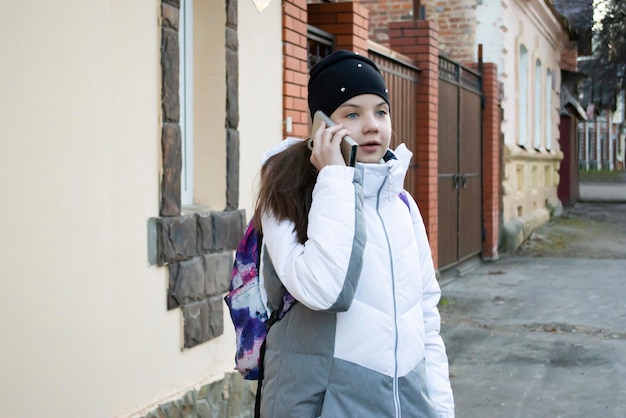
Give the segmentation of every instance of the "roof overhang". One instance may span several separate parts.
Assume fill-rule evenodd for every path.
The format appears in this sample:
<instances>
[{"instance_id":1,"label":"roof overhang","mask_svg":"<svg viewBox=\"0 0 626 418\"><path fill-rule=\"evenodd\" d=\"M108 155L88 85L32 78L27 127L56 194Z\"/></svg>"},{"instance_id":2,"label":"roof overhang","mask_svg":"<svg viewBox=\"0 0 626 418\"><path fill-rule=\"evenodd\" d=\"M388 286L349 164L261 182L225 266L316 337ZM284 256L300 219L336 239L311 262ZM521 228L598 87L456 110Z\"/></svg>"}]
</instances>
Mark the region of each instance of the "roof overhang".
<instances>
[{"instance_id":1,"label":"roof overhang","mask_svg":"<svg viewBox=\"0 0 626 418\"><path fill-rule=\"evenodd\" d=\"M587 120L586 112L585 111L579 102L570 91L566 85L561 85L561 115L567 115L572 114L579 119L583 120Z\"/></svg>"}]
</instances>

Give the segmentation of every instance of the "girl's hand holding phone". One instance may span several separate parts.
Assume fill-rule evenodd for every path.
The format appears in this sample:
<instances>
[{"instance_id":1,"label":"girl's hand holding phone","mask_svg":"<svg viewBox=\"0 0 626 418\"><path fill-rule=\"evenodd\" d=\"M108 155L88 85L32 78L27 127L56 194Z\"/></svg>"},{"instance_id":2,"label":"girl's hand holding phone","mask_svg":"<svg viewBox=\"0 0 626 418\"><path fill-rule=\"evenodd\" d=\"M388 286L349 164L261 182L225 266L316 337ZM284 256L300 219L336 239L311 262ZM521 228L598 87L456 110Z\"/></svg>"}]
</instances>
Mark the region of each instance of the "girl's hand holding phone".
<instances>
[{"instance_id":1,"label":"girl's hand holding phone","mask_svg":"<svg viewBox=\"0 0 626 418\"><path fill-rule=\"evenodd\" d=\"M327 127L323 121L317 130L312 133L312 138L313 145L310 160L313 166L319 171L327 165L347 165L341 152L340 144L344 136L351 134L340 124L335 125L331 127Z\"/></svg>"}]
</instances>

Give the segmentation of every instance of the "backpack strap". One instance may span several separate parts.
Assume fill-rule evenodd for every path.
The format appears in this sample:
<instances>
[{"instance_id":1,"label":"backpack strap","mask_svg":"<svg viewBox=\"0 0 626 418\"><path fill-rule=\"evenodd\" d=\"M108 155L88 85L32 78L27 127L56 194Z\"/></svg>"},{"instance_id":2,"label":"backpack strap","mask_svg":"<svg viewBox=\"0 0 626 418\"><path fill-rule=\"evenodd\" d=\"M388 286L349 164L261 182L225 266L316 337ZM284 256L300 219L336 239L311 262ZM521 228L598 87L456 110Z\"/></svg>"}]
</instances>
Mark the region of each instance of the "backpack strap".
<instances>
[{"instance_id":1,"label":"backpack strap","mask_svg":"<svg viewBox=\"0 0 626 418\"><path fill-rule=\"evenodd\" d=\"M255 398L255 403L254 418L260 418L261 393L262 389L262 383L264 379L264 358L266 349L266 345L267 339L262 342L260 350L259 374L257 382L257 390ZM266 323L268 330L276 322L281 318L279 317L283 309L285 304L285 300L283 299L278 309L274 310Z\"/></svg>"},{"instance_id":2,"label":"backpack strap","mask_svg":"<svg viewBox=\"0 0 626 418\"><path fill-rule=\"evenodd\" d=\"M261 398L262 384L264 376L264 358L266 346L266 339L262 344L260 352L259 377L257 381L257 390L255 398L254 418L260 418Z\"/></svg>"},{"instance_id":3,"label":"backpack strap","mask_svg":"<svg viewBox=\"0 0 626 418\"><path fill-rule=\"evenodd\" d=\"M403 190L398 194L399 198L403 201L409 210L410 212L410 204L407 196L405 191Z\"/></svg>"},{"instance_id":4,"label":"backpack strap","mask_svg":"<svg viewBox=\"0 0 626 418\"><path fill-rule=\"evenodd\" d=\"M257 381L257 390L255 398L254 418L260 418L262 384L264 379L264 359L266 348L266 344L267 340L265 339L262 344L260 349L259 368L259 373ZM266 322L267 330L276 322L281 319L285 312L283 312L285 305L285 297L283 297L279 307L271 313L270 317ZM258 244L258 254L259 260L261 259L262 243L262 234L257 234Z\"/></svg>"}]
</instances>

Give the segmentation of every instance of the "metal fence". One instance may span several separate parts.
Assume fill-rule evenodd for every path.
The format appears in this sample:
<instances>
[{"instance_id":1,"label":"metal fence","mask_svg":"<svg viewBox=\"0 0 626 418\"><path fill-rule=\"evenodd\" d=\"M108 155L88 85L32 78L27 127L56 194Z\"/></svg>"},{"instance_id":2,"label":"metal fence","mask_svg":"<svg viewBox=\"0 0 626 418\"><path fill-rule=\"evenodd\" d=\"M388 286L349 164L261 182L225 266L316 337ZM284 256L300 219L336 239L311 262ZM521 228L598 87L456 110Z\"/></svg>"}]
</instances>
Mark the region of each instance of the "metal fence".
<instances>
[{"instance_id":1,"label":"metal fence","mask_svg":"<svg viewBox=\"0 0 626 418\"><path fill-rule=\"evenodd\" d=\"M417 106L417 86L419 69L414 65L410 59L383 46L369 41L369 57L379 68L385 80L389 94L392 119L392 128L393 132L391 146L392 150L401 143L405 143L410 150L416 153L416 134L417 128L416 124ZM409 169L405 182L405 188L415 197L417 192L417 167L414 162Z\"/></svg>"},{"instance_id":2,"label":"metal fence","mask_svg":"<svg viewBox=\"0 0 626 418\"><path fill-rule=\"evenodd\" d=\"M331 34L310 25L308 27L307 39L308 61L308 69L312 67L323 58L329 55L333 52L335 37Z\"/></svg>"}]
</instances>

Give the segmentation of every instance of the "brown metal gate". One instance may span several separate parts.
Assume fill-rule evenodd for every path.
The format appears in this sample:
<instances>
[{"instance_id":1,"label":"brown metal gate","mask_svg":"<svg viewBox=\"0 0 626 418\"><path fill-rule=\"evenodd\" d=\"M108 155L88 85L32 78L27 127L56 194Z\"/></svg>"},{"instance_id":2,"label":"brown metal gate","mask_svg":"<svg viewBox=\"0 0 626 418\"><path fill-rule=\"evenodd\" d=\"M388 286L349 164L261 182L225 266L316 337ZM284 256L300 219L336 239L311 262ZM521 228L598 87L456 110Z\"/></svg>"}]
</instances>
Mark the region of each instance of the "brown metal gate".
<instances>
[{"instance_id":1,"label":"brown metal gate","mask_svg":"<svg viewBox=\"0 0 626 418\"><path fill-rule=\"evenodd\" d=\"M419 70L409 58L370 41L368 54L370 59L377 65L385 80L389 93L392 124L392 137L390 148L394 149L403 142L414 153L417 147L416 143L416 133L417 129L415 115L417 111L417 91L416 86ZM404 188L413 196L417 196L417 166L414 162L410 164L405 180Z\"/></svg>"},{"instance_id":2,"label":"brown metal gate","mask_svg":"<svg viewBox=\"0 0 626 418\"><path fill-rule=\"evenodd\" d=\"M439 268L444 269L452 266L467 258L480 253L482 242L482 205L481 168L482 104L481 79L479 74L443 57L439 57L439 76L438 131L439 137L438 158L438 242Z\"/></svg>"}]
</instances>

